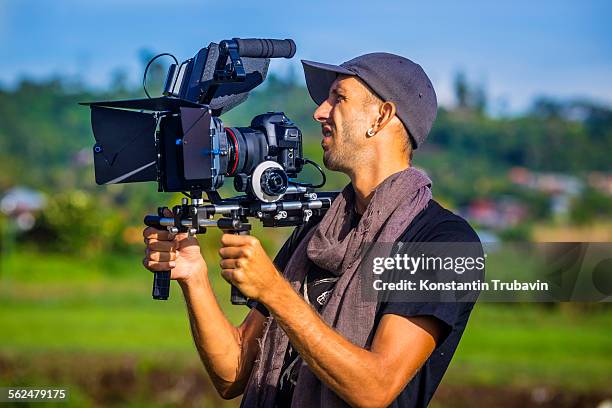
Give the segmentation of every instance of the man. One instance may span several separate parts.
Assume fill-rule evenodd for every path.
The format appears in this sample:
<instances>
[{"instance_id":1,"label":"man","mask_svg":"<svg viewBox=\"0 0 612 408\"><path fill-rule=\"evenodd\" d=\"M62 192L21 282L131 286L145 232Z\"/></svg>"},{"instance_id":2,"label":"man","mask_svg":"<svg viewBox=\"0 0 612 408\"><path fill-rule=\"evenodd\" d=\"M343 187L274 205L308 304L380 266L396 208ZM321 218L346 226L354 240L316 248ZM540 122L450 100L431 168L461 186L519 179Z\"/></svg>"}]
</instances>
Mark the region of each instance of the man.
<instances>
[{"instance_id":1,"label":"man","mask_svg":"<svg viewBox=\"0 0 612 408\"><path fill-rule=\"evenodd\" d=\"M222 275L253 302L251 311L238 328L230 324L218 306L208 280L207 268L196 239L148 228L143 232L147 246L144 265L152 271L172 269L172 278L178 281L186 299L194 341L202 361L220 395L229 399L243 394L242 407L295 406L421 407L428 404L445 371L456 348L472 308L472 303L361 302L360 297L363 281L356 272L360 264L359 249L367 242L479 242L476 234L463 219L442 208L431 198L430 181L424 173L411 167L412 152L424 142L435 119L437 107L435 92L427 76L420 66L405 58L387 53L374 53L358 57L339 66L303 61L309 93L318 105L313 118L322 125L323 164L329 169L347 174L352 181L337 198L325 216L295 230L273 263L254 236L222 235L220 252Z\"/></svg>"}]
</instances>

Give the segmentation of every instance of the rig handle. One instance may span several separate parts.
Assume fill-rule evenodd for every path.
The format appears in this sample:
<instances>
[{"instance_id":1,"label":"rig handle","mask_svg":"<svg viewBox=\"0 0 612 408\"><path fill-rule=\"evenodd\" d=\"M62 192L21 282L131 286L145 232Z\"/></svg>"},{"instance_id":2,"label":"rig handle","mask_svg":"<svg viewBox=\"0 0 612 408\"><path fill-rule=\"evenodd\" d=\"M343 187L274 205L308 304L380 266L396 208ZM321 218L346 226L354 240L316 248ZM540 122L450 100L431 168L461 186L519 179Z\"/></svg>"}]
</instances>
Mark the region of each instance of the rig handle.
<instances>
[{"instance_id":1,"label":"rig handle","mask_svg":"<svg viewBox=\"0 0 612 408\"><path fill-rule=\"evenodd\" d=\"M166 271L154 272L154 276L152 294L153 299L158 300L167 300L169 296L171 278L171 271ZM159 207L158 210L158 217L152 216L146 216L144 221L146 225L151 226L158 228L164 228L159 225L159 218L164 216L165 207Z\"/></svg>"},{"instance_id":2,"label":"rig handle","mask_svg":"<svg viewBox=\"0 0 612 408\"><path fill-rule=\"evenodd\" d=\"M238 288L231 284L231 303L234 305L246 305L248 300L240 291ZM226 230L227 233L232 233L238 235L249 235L249 230Z\"/></svg>"},{"instance_id":3,"label":"rig handle","mask_svg":"<svg viewBox=\"0 0 612 408\"><path fill-rule=\"evenodd\" d=\"M234 305L246 305L247 303L247 298L242 294L238 288L233 285L231 285L231 303Z\"/></svg>"},{"instance_id":4,"label":"rig handle","mask_svg":"<svg viewBox=\"0 0 612 408\"><path fill-rule=\"evenodd\" d=\"M154 277L152 295L153 299L158 300L167 300L169 296L171 271L161 271L159 272L154 272Z\"/></svg>"}]
</instances>

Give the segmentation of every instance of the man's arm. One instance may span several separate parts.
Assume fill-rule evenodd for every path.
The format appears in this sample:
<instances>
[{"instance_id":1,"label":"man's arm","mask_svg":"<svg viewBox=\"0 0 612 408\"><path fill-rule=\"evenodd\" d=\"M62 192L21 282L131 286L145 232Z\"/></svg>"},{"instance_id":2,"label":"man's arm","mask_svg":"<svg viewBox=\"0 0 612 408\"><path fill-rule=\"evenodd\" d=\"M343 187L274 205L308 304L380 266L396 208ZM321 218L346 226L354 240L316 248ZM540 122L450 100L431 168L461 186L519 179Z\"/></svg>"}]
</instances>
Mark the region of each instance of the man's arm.
<instances>
[{"instance_id":1,"label":"man's arm","mask_svg":"<svg viewBox=\"0 0 612 408\"><path fill-rule=\"evenodd\" d=\"M249 377L258 351L257 339L262 335L265 317L258 311L252 310L239 327L233 326L227 319L220 308L210 285L206 263L202 257L197 239L182 233L172 237L167 231L154 229L149 227L143 233L147 247L143 263L150 271L171 270L171 277L179 282L185 297L193 339L201 359L216 389L223 398L234 398L242 393Z\"/></svg>"},{"instance_id":2,"label":"man's arm","mask_svg":"<svg viewBox=\"0 0 612 408\"><path fill-rule=\"evenodd\" d=\"M262 335L265 318L258 310L253 308L239 327L233 326L224 315L217 302L208 279L196 284L181 282L181 286L187 306L192 335L201 360L220 396L226 399L234 398L242 394L250 375L258 350L257 339Z\"/></svg>"},{"instance_id":3,"label":"man's arm","mask_svg":"<svg viewBox=\"0 0 612 408\"><path fill-rule=\"evenodd\" d=\"M278 272L255 237L224 235L221 240L225 248L221 249L223 276L238 287L246 295L263 303L274 316L313 373L349 404L355 406L372 407L387 406L393 401L431 354L442 331L442 326L436 318L427 316L407 318L387 313L378 326L370 351L356 346L327 325Z\"/></svg>"}]
</instances>

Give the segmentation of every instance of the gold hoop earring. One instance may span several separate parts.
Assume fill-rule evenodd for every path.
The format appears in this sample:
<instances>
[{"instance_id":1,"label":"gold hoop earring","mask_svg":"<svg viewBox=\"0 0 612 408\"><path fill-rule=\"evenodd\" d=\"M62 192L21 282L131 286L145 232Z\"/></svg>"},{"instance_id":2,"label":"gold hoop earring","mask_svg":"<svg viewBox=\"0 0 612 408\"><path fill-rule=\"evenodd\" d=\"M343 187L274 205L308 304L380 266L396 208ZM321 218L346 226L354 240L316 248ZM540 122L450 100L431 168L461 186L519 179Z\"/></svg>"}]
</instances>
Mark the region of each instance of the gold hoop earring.
<instances>
[{"instance_id":1,"label":"gold hoop earring","mask_svg":"<svg viewBox=\"0 0 612 408\"><path fill-rule=\"evenodd\" d=\"M375 132L373 128L369 128L371 129L368 129L367 134L370 138L371 137L375 135Z\"/></svg>"}]
</instances>

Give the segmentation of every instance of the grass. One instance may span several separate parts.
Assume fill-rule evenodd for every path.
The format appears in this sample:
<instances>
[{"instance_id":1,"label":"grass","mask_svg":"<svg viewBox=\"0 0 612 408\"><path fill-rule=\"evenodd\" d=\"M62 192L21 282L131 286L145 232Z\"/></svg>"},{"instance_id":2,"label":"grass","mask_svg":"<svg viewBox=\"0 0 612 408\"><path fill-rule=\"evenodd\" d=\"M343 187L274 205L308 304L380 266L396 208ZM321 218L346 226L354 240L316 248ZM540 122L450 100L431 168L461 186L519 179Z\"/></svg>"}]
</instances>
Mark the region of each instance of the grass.
<instances>
[{"instance_id":1,"label":"grass","mask_svg":"<svg viewBox=\"0 0 612 408\"><path fill-rule=\"evenodd\" d=\"M28 257L24 254L17 254L7 264L9 270L2 275L0 294L0 324L4 333L0 347L0 351L22 352L61 351L105 352L156 353L162 350L175 353L194 353L184 303L178 285L173 283L170 299L166 301L153 301L150 296L152 277L139 263L138 256L118 258L112 261L114 267L108 268L108 261L99 262L92 260L79 262L70 257L59 255L38 255L25 261ZM229 285L221 279L211 279L220 303L227 310L232 321L237 323L245 316L246 308L229 305ZM218 270L214 269L210 273L218 277Z\"/></svg>"},{"instance_id":2,"label":"grass","mask_svg":"<svg viewBox=\"0 0 612 408\"><path fill-rule=\"evenodd\" d=\"M24 362L18 377L20 382L45 381L37 365L62 365L67 361L94 356L100 361L127 358L136 361L134 371L143 364L170 370L175 367L201 370L190 335L184 304L178 287L174 284L170 300L163 302L150 300L151 276L139 264L139 254L108 259L80 259L74 256L20 252L2 260L5 268L0 275L0 356ZM598 305L587 312L571 307L546 306L529 304L499 304L483 303L476 306L444 383L458 385L482 385L500 387L528 387L542 385L585 392L606 390L612 380L612 338L609 331L612 326L612 310L606 305ZM218 277L218 269L211 265L210 275L220 303L234 323L239 323L246 313L246 308L229 305L229 285Z\"/></svg>"},{"instance_id":3,"label":"grass","mask_svg":"<svg viewBox=\"0 0 612 408\"><path fill-rule=\"evenodd\" d=\"M524 304L483 304L476 306L446 379L450 382L495 385L531 386L535 384L580 390L606 389L612 380L612 339L609 334L612 323L612 314L609 308L600 308L588 313L576 313L573 309L553 308Z\"/></svg>"}]
</instances>

